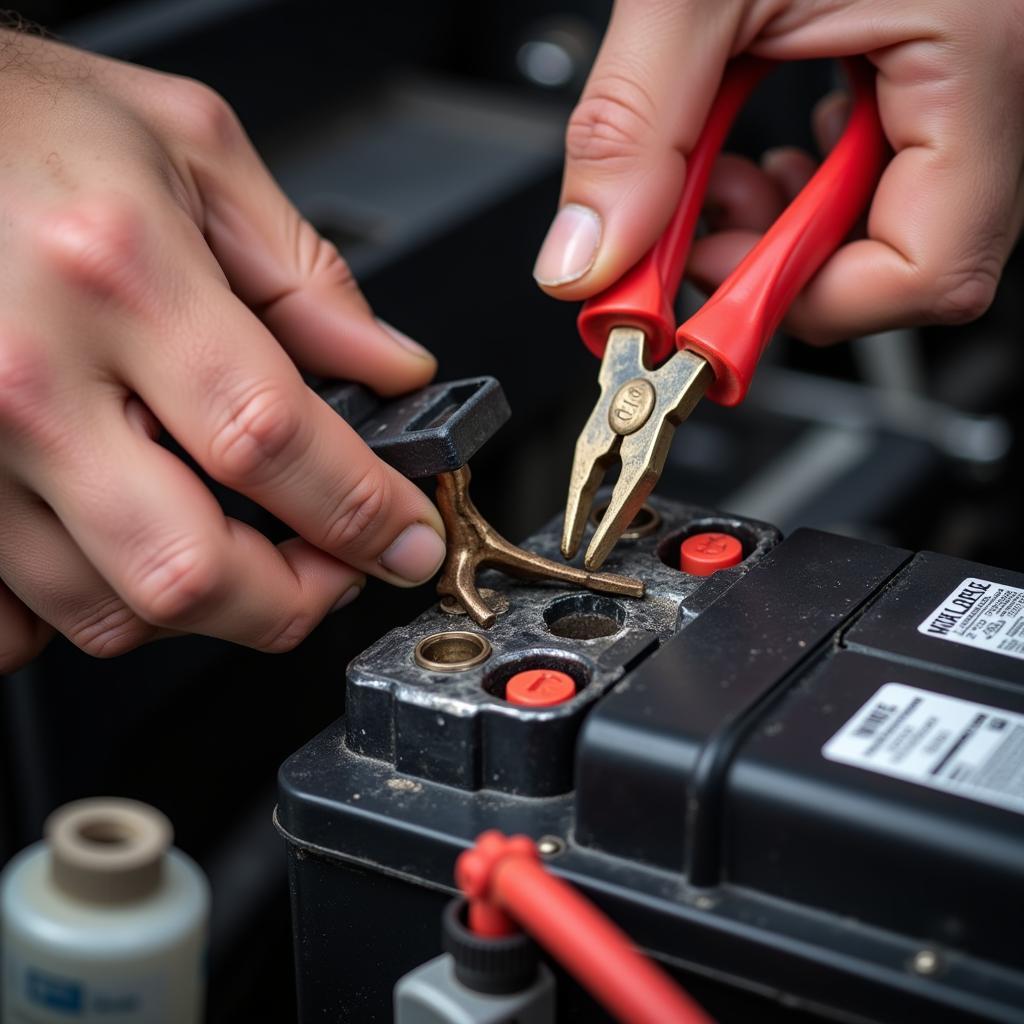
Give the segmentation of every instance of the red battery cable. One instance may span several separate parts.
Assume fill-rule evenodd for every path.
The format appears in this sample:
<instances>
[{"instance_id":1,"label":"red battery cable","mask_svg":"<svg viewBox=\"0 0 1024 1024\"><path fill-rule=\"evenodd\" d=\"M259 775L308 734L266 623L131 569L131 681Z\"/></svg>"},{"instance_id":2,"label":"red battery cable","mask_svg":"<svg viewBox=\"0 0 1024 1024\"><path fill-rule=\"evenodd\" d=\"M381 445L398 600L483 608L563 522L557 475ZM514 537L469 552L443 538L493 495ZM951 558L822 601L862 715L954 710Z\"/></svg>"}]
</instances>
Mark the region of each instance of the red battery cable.
<instances>
[{"instance_id":1,"label":"red battery cable","mask_svg":"<svg viewBox=\"0 0 1024 1024\"><path fill-rule=\"evenodd\" d=\"M458 856L455 879L469 902L469 927L479 935L507 935L518 924L559 961L604 1007L625 1024L714 1024L713 1020L659 967L636 950L625 933L568 884L546 871L533 840L523 836L506 837L495 830L480 834L474 847Z\"/></svg>"}]
</instances>

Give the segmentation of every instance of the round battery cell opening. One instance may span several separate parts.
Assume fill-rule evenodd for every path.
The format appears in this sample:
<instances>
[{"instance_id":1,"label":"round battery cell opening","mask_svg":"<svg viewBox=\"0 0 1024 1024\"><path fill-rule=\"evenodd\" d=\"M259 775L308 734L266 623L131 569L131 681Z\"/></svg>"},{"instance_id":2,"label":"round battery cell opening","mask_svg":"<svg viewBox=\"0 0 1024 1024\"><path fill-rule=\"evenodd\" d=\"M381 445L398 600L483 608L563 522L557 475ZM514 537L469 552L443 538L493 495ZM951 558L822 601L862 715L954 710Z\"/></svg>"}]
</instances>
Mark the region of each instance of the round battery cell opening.
<instances>
[{"instance_id":1,"label":"round battery cell opening","mask_svg":"<svg viewBox=\"0 0 1024 1024\"><path fill-rule=\"evenodd\" d=\"M544 610L543 617L548 630L552 635L566 639L589 640L615 635L623 629L626 618L625 608L615 600L590 594L573 594L553 600Z\"/></svg>"},{"instance_id":2,"label":"round battery cell opening","mask_svg":"<svg viewBox=\"0 0 1024 1024\"><path fill-rule=\"evenodd\" d=\"M662 522L662 516L650 505L645 504L639 510L624 530L620 539L629 541L641 539L654 534L660 529ZM608 507L608 502L603 502L594 508L591 514L591 521L595 526L600 523Z\"/></svg>"}]
</instances>

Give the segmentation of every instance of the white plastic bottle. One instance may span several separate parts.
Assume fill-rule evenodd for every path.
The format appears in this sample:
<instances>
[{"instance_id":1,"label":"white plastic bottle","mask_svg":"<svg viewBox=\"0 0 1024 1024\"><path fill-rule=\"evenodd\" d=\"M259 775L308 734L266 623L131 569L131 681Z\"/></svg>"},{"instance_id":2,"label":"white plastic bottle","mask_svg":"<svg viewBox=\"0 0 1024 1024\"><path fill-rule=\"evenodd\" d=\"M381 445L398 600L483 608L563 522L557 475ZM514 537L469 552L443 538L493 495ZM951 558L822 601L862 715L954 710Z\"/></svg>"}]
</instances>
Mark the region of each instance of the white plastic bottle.
<instances>
[{"instance_id":1,"label":"white plastic bottle","mask_svg":"<svg viewBox=\"0 0 1024 1024\"><path fill-rule=\"evenodd\" d=\"M200 868L186 855L171 847L172 827L166 816L148 805L125 799L103 798L74 802L55 811L46 822L44 839L15 856L0 875L2 1024L95 1024L197 1024L203 1019L205 938L209 907L209 886Z\"/></svg>"}]
</instances>

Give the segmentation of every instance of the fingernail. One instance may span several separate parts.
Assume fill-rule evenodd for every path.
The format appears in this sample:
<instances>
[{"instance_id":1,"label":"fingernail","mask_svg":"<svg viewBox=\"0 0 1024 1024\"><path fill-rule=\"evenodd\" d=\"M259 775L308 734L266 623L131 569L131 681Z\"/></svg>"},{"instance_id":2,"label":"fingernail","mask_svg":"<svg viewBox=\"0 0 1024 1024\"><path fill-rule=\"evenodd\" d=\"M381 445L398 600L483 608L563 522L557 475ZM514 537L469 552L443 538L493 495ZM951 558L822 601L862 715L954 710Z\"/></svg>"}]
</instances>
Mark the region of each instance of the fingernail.
<instances>
[{"instance_id":1,"label":"fingernail","mask_svg":"<svg viewBox=\"0 0 1024 1024\"><path fill-rule=\"evenodd\" d=\"M405 529L379 558L380 565L409 583L420 583L430 578L440 568L446 553L445 542L433 529L423 523L414 523Z\"/></svg>"},{"instance_id":2,"label":"fingernail","mask_svg":"<svg viewBox=\"0 0 1024 1024\"><path fill-rule=\"evenodd\" d=\"M383 319L377 318L377 322L398 344L411 353L421 358L433 360L434 356L423 346L405 334Z\"/></svg>"},{"instance_id":3,"label":"fingernail","mask_svg":"<svg viewBox=\"0 0 1024 1024\"><path fill-rule=\"evenodd\" d=\"M353 585L348 588L337 602L330 608L330 613L336 612L350 604L359 596L362 588L358 585Z\"/></svg>"},{"instance_id":4,"label":"fingernail","mask_svg":"<svg viewBox=\"0 0 1024 1024\"><path fill-rule=\"evenodd\" d=\"M535 263L533 274L538 283L548 286L555 286L575 281L588 272L595 262L602 233L601 217L593 209L577 204L567 204L557 214L548 231Z\"/></svg>"}]
</instances>

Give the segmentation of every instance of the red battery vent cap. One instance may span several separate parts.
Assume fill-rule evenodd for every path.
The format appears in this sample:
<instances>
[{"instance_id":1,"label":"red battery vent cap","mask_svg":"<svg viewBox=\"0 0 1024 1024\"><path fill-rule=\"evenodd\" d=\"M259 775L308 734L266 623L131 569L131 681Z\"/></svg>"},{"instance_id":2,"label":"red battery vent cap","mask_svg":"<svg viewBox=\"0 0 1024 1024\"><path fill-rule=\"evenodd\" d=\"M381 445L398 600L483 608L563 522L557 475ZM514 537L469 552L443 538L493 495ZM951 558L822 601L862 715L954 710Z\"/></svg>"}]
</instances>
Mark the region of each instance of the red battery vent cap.
<instances>
[{"instance_id":1,"label":"red battery vent cap","mask_svg":"<svg viewBox=\"0 0 1024 1024\"><path fill-rule=\"evenodd\" d=\"M505 699L509 702L517 705L531 707L546 707L556 705L572 698L576 692L576 684L573 678L566 673L551 669L534 669L520 672L511 677L506 684Z\"/></svg>"},{"instance_id":2,"label":"red battery vent cap","mask_svg":"<svg viewBox=\"0 0 1024 1024\"><path fill-rule=\"evenodd\" d=\"M714 532L696 534L686 538L680 546L680 569L684 572L698 576L708 576L720 569L738 564L743 558L742 546L739 540L730 534Z\"/></svg>"}]
</instances>

